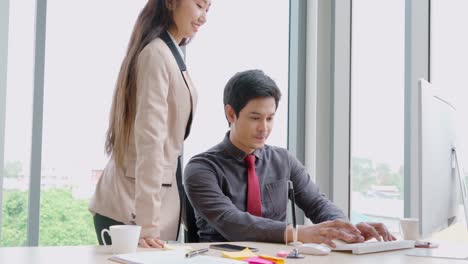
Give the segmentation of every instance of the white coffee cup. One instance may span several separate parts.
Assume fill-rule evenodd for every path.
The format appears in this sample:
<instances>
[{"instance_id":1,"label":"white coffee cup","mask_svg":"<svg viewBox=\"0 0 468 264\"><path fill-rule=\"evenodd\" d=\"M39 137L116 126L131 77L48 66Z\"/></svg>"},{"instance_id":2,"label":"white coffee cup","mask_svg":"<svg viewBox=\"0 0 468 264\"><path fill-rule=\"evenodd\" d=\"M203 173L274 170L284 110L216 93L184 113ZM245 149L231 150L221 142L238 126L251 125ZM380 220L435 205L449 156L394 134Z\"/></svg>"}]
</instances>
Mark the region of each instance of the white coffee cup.
<instances>
[{"instance_id":1,"label":"white coffee cup","mask_svg":"<svg viewBox=\"0 0 468 264\"><path fill-rule=\"evenodd\" d=\"M400 219L400 232L404 240L418 240L419 238L419 220L416 218L404 218Z\"/></svg>"},{"instance_id":2,"label":"white coffee cup","mask_svg":"<svg viewBox=\"0 0 468 264\"><path fill-rule=\"evenodd\" d=\"M135 252L138 245L139 235L140 237L141 226L131 225L114 225L109 227L109 229L103 229L101 232L101 238L104 244L107 245L104 239L104 233L108 233L111 238L112 242L111 248L113 253L116 254L131 253Z\"/></svg>"}]
</instances>

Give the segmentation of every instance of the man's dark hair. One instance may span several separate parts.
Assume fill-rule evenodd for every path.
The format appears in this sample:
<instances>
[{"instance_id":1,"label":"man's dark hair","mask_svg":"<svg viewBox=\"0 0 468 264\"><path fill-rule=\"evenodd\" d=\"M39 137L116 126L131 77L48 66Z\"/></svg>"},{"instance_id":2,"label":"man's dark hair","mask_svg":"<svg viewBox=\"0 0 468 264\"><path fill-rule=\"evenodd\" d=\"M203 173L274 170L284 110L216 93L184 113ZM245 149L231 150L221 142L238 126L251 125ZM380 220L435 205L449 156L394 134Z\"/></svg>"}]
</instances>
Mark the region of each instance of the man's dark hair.
<instances>
[{"instance_id":1,"label":"man's dark hair","mask_svg":"<svg viewBox=\"0 0 468 264\"><path fill-rule=\"evenodd\" d=\"M281 93L278 87L274 81L261 70L249 70L236 73L227 83L224 90L224 97L223 101L225 106L229 104L233 109L236 115L239 116L240 111L247 105L250 100L265 97L273 97L277 108L281 97Z\"/></svg>"}]
</instances>

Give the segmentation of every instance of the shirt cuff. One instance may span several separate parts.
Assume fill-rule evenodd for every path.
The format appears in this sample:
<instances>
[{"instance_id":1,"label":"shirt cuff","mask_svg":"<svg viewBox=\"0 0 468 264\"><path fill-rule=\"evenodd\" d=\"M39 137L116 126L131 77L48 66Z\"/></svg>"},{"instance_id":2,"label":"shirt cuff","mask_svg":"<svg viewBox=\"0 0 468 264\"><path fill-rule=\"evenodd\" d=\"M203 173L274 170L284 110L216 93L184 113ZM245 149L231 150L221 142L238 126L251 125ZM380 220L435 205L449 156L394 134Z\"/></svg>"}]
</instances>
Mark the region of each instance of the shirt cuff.
<instances>
[{"instance_id":1,"label":"shirt cuff","mask_svg":"<svg viewBox=\"0 0 468 264\"><path fill-rule=\"evenodd\" d=\"M271 225L271 230L265 234L267 236L266 241L277 243L284 243L285 235L285 231L287 227L287 224L282 222L279 222L272 226Z\"/></svg>"}]
</instances>

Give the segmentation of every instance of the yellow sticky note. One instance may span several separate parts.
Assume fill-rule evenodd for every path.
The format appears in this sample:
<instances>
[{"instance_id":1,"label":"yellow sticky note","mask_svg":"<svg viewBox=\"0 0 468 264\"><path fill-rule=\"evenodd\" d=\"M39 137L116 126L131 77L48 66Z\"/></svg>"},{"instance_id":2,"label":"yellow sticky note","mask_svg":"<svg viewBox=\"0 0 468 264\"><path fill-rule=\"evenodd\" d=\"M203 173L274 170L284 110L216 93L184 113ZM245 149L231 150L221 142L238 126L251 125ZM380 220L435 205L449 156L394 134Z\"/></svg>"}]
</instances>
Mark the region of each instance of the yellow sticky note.
<instances>
[{"instance_id":1,"label":"yellow sticky note","mask_svg":"<svg viewBox=\"0 0 468 264\"><path fill-rule=\"evenodd\" d=\"M241 260L252 257L256 257L257 255L254 254L250 249L246 248L245 249L241 251L231 252L227 252L223 251L222 254L223 257L237 260Z\"/></svg>"},{"instance_id":2,"label":"yellow sticky note","mask_svg":"<svg viewBox=\"0 0 468 264\"><path fill-rule=\"evenodd\" d=\"M263 259L271 261L275 263L276 264L285 264L285 259L283 258L274 257L265 255L260 255L259 257Z\"/></svg>"}]
</instances>

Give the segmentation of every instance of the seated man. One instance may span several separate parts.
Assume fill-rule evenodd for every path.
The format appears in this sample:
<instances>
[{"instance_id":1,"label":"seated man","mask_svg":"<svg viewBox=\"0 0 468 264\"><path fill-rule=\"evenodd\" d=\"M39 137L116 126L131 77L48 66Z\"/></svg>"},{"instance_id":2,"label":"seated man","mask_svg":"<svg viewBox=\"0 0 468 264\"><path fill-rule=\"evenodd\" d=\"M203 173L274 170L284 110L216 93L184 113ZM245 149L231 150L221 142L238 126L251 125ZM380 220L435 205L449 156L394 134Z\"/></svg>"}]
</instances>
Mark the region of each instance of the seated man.
<instances>
[{"instance_id":1,"label":"seated man","mask_svg":"<svg viewBox=\"0 0 468 264\"><path fill-rule=\"evenodd\" d=\"M316 225L300 226L298 230L298 240L307 243L324 243L334 247L333 239L340 239L349 242L362 242L373 237L380 241L395 240L382 223L361 223L355 226L349 223L343 212L323 195L312 181L304 166L285 149L264 144L273 128L274 117L281 94L274 81L258 69L238 73L229 80L224 91L225 114L230 128L222 142L205 152L193 157L185 168L185 189L189 199L194 208L201 242L230 241L289 242L293 240L293 227L286 223L288 196L288 181L292 181L295 192L295 201L305 214Z\"/></svg>"}]
</instances>

